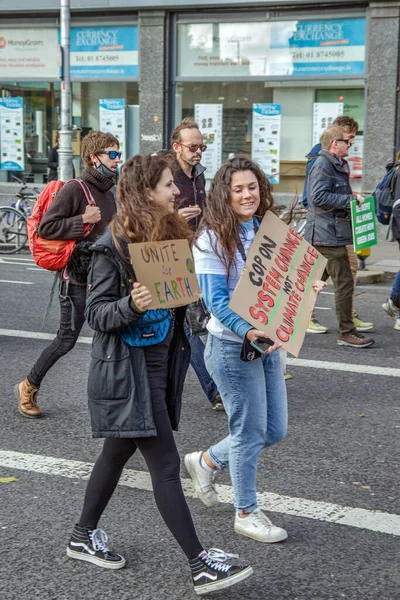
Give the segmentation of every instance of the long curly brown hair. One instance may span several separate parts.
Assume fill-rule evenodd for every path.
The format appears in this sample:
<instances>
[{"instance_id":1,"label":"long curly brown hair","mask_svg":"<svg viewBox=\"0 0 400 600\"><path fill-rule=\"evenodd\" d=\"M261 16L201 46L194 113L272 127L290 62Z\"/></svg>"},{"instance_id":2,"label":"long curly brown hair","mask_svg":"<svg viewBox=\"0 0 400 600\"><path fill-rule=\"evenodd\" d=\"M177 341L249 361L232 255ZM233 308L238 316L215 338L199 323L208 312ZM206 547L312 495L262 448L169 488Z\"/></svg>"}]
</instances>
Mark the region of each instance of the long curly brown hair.
<instances>
[{"instance_id":1,"label":"long curly brown hair","mask_svg":"<svg viewBox=\"0 0 400 600\"><path fill-rule=\"evenodd\" d=\"M207 197L207 202L200 225L197 237L204 231L210 230L214 232L216 238L213 249L226 267L228 274L235 263L235 257L240 241L239 237L240 223L238 215L233 211L231 201L231 180L234 173L249 170L256 176L259 185L260 203L256 216L260 222L267 211L272 210L274 203L269 182L260 167L247 157L239 155L227 161L216 173Z\"/></svg>"},{"instance_id":2,"label":"long curly brown hair","mask_svg":"<svg viewBox=\"0 0 400 600\"><path fill-rule=\"evenodd\" d=\"M148 194L148 190L154 190L161 179L164 171L169 168L168 162L159 156L143 156L137 155L127 160L122 167L117 190L117 201L119 208L118 214L112 223L112 232L114 243L121 254L121 240L130 243L139 243L153 241L159 241L175 239L187 239L190 243L194 234L185 221L175 213L163 215L157 204Z\"/></svg>"}]
</instances>

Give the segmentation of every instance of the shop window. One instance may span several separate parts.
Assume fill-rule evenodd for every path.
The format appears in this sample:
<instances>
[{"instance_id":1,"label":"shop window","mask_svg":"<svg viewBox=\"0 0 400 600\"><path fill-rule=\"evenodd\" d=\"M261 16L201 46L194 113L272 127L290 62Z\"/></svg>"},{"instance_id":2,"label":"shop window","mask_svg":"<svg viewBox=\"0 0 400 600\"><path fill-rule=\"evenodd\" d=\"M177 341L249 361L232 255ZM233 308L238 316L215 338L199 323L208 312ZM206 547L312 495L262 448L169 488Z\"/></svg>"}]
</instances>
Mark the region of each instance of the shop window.
<instances>
[{"instance_id":1,"label":"shop window","mask_svg":"<svg viewBox=\"0 0 400 600\"><path fill-rule=\"evenodd\" d=\"M13 181L13 175L17 177L23 176L28 182L46 183L48 174L47 159L50 148L55 145L56 132L60 127L60 83L11 83L0 83L0 97L17 97L23 99L23 138L25 165L25 171L0 171L0 178L4 180ZM137 110L138 100L138 84L134 82L72 82L72 112L74 165L76 175L80 172L82 167L80 159L80 144L83 136L92 130L99 129L100 125L99 108L99 98L119 98L124 100L126 111L125 135L127 143L126 157L138 151L138 142L134 144L133 139L138 139L138 121L133 106ZM130 134L129 124L135 117L135 135Z\"/></svg>"},{"instance_id":2,"label":"shop window","mask_svg":"<svg viewBox=\"0 0 400 600\"><path fill-rule=\"evenodd\" d=\"M344 102L344 113L356 119L363 129L364 89L350 89L334 88L318 89L311 85L280 84L279 82L177 82L176 87L176 101L175 124L179 123L182 118L195 115L194 104L222 104L222 162L237 154L243 153L252 156L253 104L260 103L280 105L281 117L279 161L273 157L271 161L271 173L266 174L271 179L279 172L279 183L274 185L274 191L301 195L305 176L306 156L313 145L313 111L315 102ZM198 122L200 130L203 122ZM266 144L266 153L270 150Z\"/></svg>"}]
</instances>

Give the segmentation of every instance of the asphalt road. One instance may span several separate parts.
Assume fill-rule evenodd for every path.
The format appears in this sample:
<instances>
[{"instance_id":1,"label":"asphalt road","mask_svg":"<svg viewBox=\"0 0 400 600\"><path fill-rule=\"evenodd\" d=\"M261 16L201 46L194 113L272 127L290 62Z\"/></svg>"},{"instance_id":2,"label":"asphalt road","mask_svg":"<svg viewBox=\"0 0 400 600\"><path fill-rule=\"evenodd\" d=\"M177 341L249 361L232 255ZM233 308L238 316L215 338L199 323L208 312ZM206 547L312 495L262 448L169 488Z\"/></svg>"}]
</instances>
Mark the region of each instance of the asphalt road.
<instances>
[{"instance_id":1,"label":"asphalt road","mask_svg":"<svg viewBox=\"0 0 400 600\"><path fill-rule=\"evenodd\" d=\"M194 496L187 480L188 501L205 547L215 546L238 554L254 567L254 575L239 585L213 596L233 600L400 600L399 558L400 554L399 436L400 425L398 349L400 336L380 307L389 289L389 284L360 288L357 303L360 316L375 321L375 347L359 350L337 347L332 294L325 294L318 299L317 317L331 328L327 335L308 335L300 357L311 361L305 366L288 366L294 378L287 383L290 409L289 434L281 444L261 454L258 483L261 501L271 519L290 533L287 542L265 546L233 532L233 509L229 502L230 487L220 487L223 503L216 510L207 509ZM101 440L91 440L85 390L91 345L82 342L50 371L42 386L39 399L45 418L33 422L18 415L12 386L24 378L47 341L33 337L39 331L52 281L51 274L35 269L27 256L0 259L0 310L1 405L0 478L17 478L0 485L0 535L2 554L0 565L0 600L187 600L195 598L186 561L159 516L147 481L145 464L138 454L129 462L126 483L119 486L100 524L109 534L111 545L128 559L126 568L116 573L68 559L65 553L70 531L81 509L88 470L79 463L94 463L101 447ZM176 438L181 456L218 440L226 431L226 415L211 410L192 371L186 382L182 422ZM51 334L57 330L58 308L55 300L45 331ZM379 374L368 373L369 367L392 368ZM231 486L227 473L217 479L224 486ZM81 335L91 336L87 327ZM182 478L189 479L182 466Z\"/></svg>"}]
</instances>

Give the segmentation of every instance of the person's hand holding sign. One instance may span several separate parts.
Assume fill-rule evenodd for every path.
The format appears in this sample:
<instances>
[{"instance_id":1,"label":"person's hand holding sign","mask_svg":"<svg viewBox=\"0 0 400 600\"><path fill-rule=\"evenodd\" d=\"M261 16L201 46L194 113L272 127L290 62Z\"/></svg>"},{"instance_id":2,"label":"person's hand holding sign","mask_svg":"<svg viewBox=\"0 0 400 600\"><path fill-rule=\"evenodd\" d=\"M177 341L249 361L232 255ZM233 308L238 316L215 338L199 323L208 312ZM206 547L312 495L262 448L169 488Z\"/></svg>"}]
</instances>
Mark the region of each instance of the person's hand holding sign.
<instances>
[{"instance_id":1,"label":"person's hand holding sign","mask_svg":"<svg viewBox=\"0 0 400 600\"><path fill-rule=\"evenodd\" d=\"M138 282L134 282L133 289L131 293L131 298L135 305L141 312L145 312L152 302L152 296L148 288L142 285Z\"/></svg>"},{"instance_id":2,"label":"person's hand holding sign","mask_svg":"<svg viewBox=\"0 0 400 600\"><path fill-rule=\"evenodd\" d=\"M263 331L255 329L251 329L247 332L246 337L246 338L250 343L254 342L257 343L257 338L265 339L266 335ZM270 354L274 351L279 349L282 347L282 343L276 340L273 344L273 345L268 346L268 349L264 351L264 354Z\"/></svg>"},{"instance_id":3,"label":"person's hand holding sign","mask_svg":"<svg viewBox=\"0 0 400 600\"><path fill-rule=\"evenodd\" d=\"M317 280L312 283L314 291L318 294L320 294L323 289L328 285L327 283L321 280Z\"/></svg>"}]
</instances>

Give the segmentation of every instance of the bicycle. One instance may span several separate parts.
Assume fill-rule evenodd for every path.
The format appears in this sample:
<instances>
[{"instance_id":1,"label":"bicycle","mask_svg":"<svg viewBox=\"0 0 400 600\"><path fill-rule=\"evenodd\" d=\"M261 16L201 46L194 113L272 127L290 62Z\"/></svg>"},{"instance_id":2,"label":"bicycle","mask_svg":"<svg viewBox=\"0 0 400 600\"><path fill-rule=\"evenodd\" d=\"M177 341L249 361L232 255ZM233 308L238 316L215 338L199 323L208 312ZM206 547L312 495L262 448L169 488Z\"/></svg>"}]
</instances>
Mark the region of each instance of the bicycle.
<instances>
[{"instance_id":1,"label":"bicycle","mask_svg":"<svg viewBox=\"0 0 400 600\"><path fill-rule=\"evenodd\" d=\"M301 235L303 236L306 224L307 209L300 204L299 204L292 208L286 208L281 212L279 216L284 222Z\"/></svg>"},{"instance_id":2,"label":"bicycle","mask_svg":"<svg viewBox=\"0 0 400 600\"><path fill-rule=\"evenodd\" d=\"M13 254L18 252L24 248L28 240L27 225L27 219L32 213L32 205L36 202L37 196L41 191L36 188L29 188L24 179L19 179L13 175L12 178L21 183L21 188L16 194L15 199L10 206L6 206L0 207L0 254Z\"/></svg>"}]
</instances>

